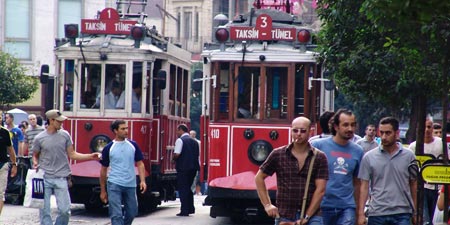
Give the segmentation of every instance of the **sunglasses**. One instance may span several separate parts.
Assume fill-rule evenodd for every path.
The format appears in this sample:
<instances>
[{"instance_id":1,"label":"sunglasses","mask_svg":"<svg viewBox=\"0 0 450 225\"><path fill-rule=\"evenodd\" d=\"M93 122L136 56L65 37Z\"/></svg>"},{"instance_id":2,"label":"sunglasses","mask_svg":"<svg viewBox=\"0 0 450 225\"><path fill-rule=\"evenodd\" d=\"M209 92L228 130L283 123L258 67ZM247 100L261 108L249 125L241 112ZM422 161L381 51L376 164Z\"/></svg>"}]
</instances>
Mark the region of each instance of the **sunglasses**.
<instances>
[{"instance_id":1,"label":"sunglasses","mask_svg":"<svg viewBox=\"0 0 450 225\"><path fill-rule=\"evenodd\" d=\"M307 132L307 129L299 129L295 128L291 130L293 131L291 132L296 133L300 133L298 132L302 133L302 134Z\"/></svg>"}]
</instances>

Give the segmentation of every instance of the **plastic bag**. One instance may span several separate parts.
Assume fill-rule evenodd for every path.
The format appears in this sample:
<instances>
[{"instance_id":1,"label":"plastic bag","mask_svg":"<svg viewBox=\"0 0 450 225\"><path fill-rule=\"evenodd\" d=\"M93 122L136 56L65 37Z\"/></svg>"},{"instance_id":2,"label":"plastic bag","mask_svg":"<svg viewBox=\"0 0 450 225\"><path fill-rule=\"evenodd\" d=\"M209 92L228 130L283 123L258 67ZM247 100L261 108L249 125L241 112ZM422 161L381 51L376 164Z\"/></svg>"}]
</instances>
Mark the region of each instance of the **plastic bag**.
<instances>
[{"instance_id":1,"label":"plastic bag","mask_svg":"<svg viewBox=\"0 0 450 225\"><path fill-rule=\"evenodd\" d=\"M23 206L25 207L36 208L43 208L44 204L44 178L43 180L44 171L39 169L37 173L35 169L29 169L27 174L26 181L26 189Z\"/></svg>"},{"instance_id":2,"label":"plastic bag","mask_svg":"<svg viewBox=\"0 0 450 225\"><path fill-rule=\"evenodd\" d=\"M436 205L434 213L432 222L434 223L432 224L436 224L443 223L443 214L444 212L439 210L437 206L438 205Z\"/></svg>"}]
</instances>

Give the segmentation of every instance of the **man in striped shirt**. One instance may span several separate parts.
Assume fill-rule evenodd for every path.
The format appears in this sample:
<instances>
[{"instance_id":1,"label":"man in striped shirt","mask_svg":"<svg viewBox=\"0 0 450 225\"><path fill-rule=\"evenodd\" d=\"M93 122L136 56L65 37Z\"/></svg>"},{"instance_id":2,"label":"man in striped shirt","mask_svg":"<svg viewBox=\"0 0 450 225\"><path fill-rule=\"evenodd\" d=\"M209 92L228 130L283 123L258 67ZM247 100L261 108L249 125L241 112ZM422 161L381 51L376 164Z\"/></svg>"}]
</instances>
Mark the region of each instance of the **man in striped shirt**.
<instances>
[{"instance_id":1,"label":"man in striped shirt","mask_svg":"<svg viewBox=\"0 0 450 225\"><path fill-rule=\"evenodd\" d=\"M32 152L33 146L33 141L36 135L45 130L44 129L43 127L38 125L37 122L37 118L35 114L30 114L28 117L28 118L30 125L26 131L25 132L25 145L26 143L25 149L28 149L28 156L33 156L33 150Z\"/></svg>"}]
</instances>

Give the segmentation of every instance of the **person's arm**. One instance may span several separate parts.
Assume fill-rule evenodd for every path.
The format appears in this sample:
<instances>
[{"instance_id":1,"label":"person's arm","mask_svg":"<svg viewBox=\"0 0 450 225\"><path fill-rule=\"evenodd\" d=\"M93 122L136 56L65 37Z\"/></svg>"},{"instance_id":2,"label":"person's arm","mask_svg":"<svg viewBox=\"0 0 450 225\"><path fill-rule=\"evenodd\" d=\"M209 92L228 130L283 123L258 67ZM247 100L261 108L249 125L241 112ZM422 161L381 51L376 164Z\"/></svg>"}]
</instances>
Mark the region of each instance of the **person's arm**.
<instances>
[{"instance_id":1,"label":"person's arm","mask_svg":"<svg viewBox=\"0 0 450 225\"><path fill-rule=\"evenodd\" d=\"M175 143L174 152L172 159L174 162L180 155L182 150L183 144L183 143L181 139L182 138L178 138Z\"/></svg>"},{"instance_id":2,"label":"person's arm","mask_svg":"<svg viewBox=\"0 0 450 225\"><path fill-rule=\"evenodd\" d=\"M415 211L414 212L415 215L417 213L416 209L417 211L417 194L416 196L417 190L417 180L410 180L409 182L411 195L413 199L413 206ZM415 219L415 216L414 217Z\"/></svg>"},{"instance_id":3,"label":"person's arm","mask_svg":"<svg viewBox=\"0 0 450 225\"><path fill-rule=\"evenodd\" d=\"M38 151L34 151L33 154L33 168L38 169L39 163L40 150L38 153Z\"/></svg>"},{"instance_id":4,"label":"person's arm","mask_svg":"<svg viewBox=\"0 0 450 225\"><path fill-rule=\"evenodd\" d=\"M98 153L84 154L76 152L73 147L73 145L69 145L71 146L67 147L68 156L73 160L100 160L102 154Z\"/></svg>"},{"instance_id":5,"label":"person's arm","mask_svg":"<svg viewBox=\"0 0 450 225\"><path fill-rule=\"evenodd\" d=\"M273 217L279 216L278 211L278 210L275 206L271 204L271 202L264 180L269 176L260 170L256 174L255 178L255 182L257 190L257 193L262 204L268 216Z\"/></svg>"},{"instance_id":6,"label":"person's arm","mask_svg":"<svg viewBox=\"0 0 450 225\"><path fill-rule=\"evenodd\" d=\"M24 156L25 150L25 145L24 141L19 141L18 146L18 155L19 157Z\"/></svg>"},{"instance_id":7,"label":"person's arm","mask_svg":"<svg viewBox=\"0 0 450 225\"><path fill-rule=\"evenodd\" d=\"M357 202L358 206L357 216L358 220L356 224L361 225L365 224L365 213L364 211L366 202L367 202L369 190L369 181L365 180L360 180L359 202Z\"/></svg>"},{"instance_id":8,"label":"person's arm","mask_svg":"<svg viewBox=\"0 0 450 225\"><path fill-rule=\"evenodd\" d=\"M15 154L14 148L11 146L9 146L7 147L8 153L10 157L11 162L13 162L13 164L11 168L11 172L10 175L11 177L15 177L17 173L16 155Z\"/></svg>"},{"instance_id":9,"label":"person's arm","mask_svg":"<svg viewBox=\"0 0 450 225\"><path fill-rule=\"evenodd\" d=\"M100 198L102 202L106 204L108 201L108 197L106 189L107 173L107 168L109 167L102 166L100 172L99 182L100 184Z\"/></svg>"},{"instance_id":10,"label":"person's arm","mask_svg":"<svg viewBox=\"0 0 450 225\"><path fill-rule=\"evenodd\" d=\"M141 193L145 193L145 192L147 189L147 187L145 179L145 167L143 162L142 160L137 162L136 163L138 170L140 181L140 189Z\"/></svg>"},{"instance_id":11,"label":"person's arm","mask_svg":"<svg viewBox=\"0 0 450 225\"><path fill-rule=\"evenodd\" d=\"M316 188L314 192L310 203L308 208L307 209L305 214L304 215L312 216L319 209L320 205L320 204L325 193L325 191L327 180L323 179L315 179L315 184Z\"/></svg>"},{"instance_id":12,"label":"person's arm","mask_svg":"<svg viewBox=\"0 0 450 225\"><path fill-rule=\"evenodd\" d=\"M360 196L360 183L361 185L360 179L359 179L355 176L354 175L353 180L354 194L354 198L356 206L356 210L354 211L358 212L360 210L359 208L359 204L358 204ZM356 218L358 222L358 214L356 214Z\"/></svg>"},{"instance_id":13,"label":"person's arm","mask_svg":"<svg viewBox=\"0 0 450 225\"><path fill-rule=\"evenodd\" d=\"M444 209L444 199L445 195L444 192L440 192L439 195L437 203L437 206L440 211L443 211Z\"/></svg>"}]
</instances>

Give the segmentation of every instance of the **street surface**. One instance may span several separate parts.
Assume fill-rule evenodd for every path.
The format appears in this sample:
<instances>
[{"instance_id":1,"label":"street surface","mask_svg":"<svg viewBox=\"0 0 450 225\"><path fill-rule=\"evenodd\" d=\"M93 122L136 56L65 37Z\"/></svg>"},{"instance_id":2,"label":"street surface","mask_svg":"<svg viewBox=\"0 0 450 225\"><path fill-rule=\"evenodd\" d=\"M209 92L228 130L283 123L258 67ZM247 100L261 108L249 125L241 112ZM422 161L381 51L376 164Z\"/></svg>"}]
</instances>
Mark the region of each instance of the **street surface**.
<instances>
[{"instance_id":1,"label":"street surface","mask_svg":"<svg viewBox=\"0 0 450 225\"><path fill-rule=\"evenodd\" d=\"M155 211L144 215L140 215L134 220L133 225L146 225L150 224L155 225L238 225L233 223L227 218L211 218L209 215L209 206L203 206L202 204L206 196L195 196L194 198L196 210L196 214L186 217L178 217L174 215L179 212L180 204L178 200L164 203ZM5 204L1 215L0 216L0 225L39 225L39 214L38 209L28 208L21 206ZM71 214L69 225L111 225L106 209L104 213L99 212L95 213L90 212L86 212L83 205L73 204ZM55 219L57 210L55 202L53 198L52 205L52 218Z\"/></svg>"}]
</instances>

